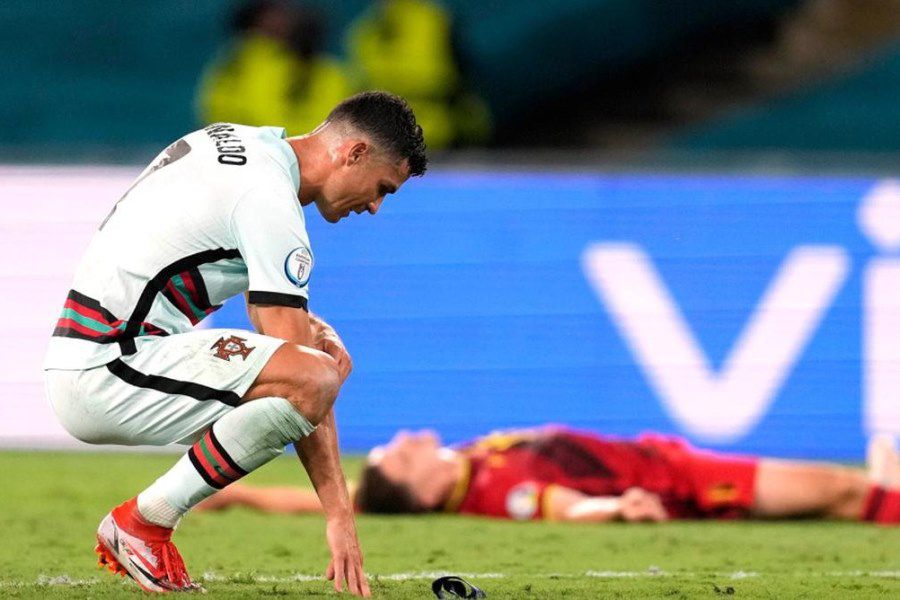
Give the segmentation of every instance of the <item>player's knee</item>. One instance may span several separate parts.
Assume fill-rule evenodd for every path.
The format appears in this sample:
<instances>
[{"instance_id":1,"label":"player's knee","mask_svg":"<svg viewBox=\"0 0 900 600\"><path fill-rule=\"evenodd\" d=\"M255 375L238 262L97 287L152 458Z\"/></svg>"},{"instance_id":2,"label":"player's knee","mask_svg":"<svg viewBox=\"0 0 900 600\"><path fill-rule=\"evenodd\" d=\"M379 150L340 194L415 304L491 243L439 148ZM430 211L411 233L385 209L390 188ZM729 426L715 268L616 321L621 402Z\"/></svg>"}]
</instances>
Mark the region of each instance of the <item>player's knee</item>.
<instances>
[{"instance_id":1,"label":"player's knee","mask_svg":"<svg viewBox=\"0 0 900 600\"><path fill-rule=\"evenodd\" d=\"M313 368L306 369L297 375L292 390L287 399L294 407L312 423L316 425L323 420L331 409L337 397L340 388L341 382L336 366L328 364L324 359Z\"/></svg>"},{"instance_id":2,"label":"player's knee","mask_svg":"<svg viewBox=\"0 0 900 600\"><path fill-rule=\"evenodd\" d=\"M831 497L834 498L836 503L843 503L850 502L866 494L868 489L868 481L866 477L862 472L849 468L834 469L830 483L831 487Z\"/></svg>"},{"instance_id":3,"label":"player's knee","mask_svg":"<svg viewBox=\"0 0 900 600\"><path fill-rule=\"evenodd\" d=\"M337 364L332 357L322 352L309 348L285 344L276 353L266 368L245 396L247 400L264 397L280 397L288 401L298 412L316 426L329 412L337 396L342 382Z\"/></svg>"},{"instance_id":4,"label":"player's knee","mask_svg":"<svg viewBox=\"0 0 900 600\"><path fill-rule=\"evenodd\" d=\"M316 425L328 414L336 400L341 386L341 380L336 367L330 365L322 369L322 372L318 373L315 383L316 395L315 406L318 412L314 417Z\"/></svg>"}]
</instances>

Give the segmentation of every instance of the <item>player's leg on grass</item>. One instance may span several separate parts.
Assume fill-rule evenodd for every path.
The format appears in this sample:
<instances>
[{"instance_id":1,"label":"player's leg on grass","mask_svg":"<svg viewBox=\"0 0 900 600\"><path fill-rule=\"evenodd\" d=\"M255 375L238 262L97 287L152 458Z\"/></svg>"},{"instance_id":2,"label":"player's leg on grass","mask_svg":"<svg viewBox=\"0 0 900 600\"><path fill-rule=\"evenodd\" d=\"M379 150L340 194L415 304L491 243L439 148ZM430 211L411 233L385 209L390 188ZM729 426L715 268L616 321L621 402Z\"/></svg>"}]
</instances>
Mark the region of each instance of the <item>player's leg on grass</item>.
<instances>
[{"instance_id":1,"label":"player's leg on grass","mask_svg":"<svg viewBox=\"0 0 900 600\"><path fill-rule=\"evenodd\" d=\"M900 460L892 440L877 436L870 443L867 455L869 474L852 468L822 463L797 462L769 459L760 459L756 480L754 511L757 516L768 517L814 516L850 520L864 520L884 524L900 524Z\"/></svg>"},{"instance_id":2,"label":"player's leg on grass","mask_svg":"<svg viewBox=\"0 0 900 600\"><path fill-rule=\"evenodd\" d=\"M330 411L338 392L340 380L332 361L318 351L283 343L268 360L244 395L242 403L214 422L200 438L172 468L137 497L122 504L104 518L98 531L100 561L116 571L123 569L147 591L172 591L196 589L197 585L191 582L178 552L170 540L174 528L181 516L203 499L281 454L285 446L311 433L315 427Z\"/></svg>"},{"instance_id":3,"label":"player's leg on grass","mask_svg":"<svg viewBox=\"0 0 900 600\"><path fill-rule=\"evenodd\" d=\"M851 468L821 463L809 463L764 459L760 460L757 474L754 511L757 516L768 517L814 516L850 520L862 520L885 524L900 524L900 459L892 443L882 438L875 438L870 445L868 454L869 474Z\"/></svg>"},{"instance_id":4,"label":"player's leg on grass","mask_svg":"<svg viewBox=\"0 0 900 600\"><path fill-rule=\"evenodd\" d=\"M771 459L764 458L759 460L756 477L754 503L752 510L754 516L766 518L803 517L821 517L851 520L860 520L871 485L864 472L852 468L829 464Z\"/></svg>"},{"instance_id":5,"label":"player's leg on grass","mask_svg":"<svg viewBox=\"0 0 900 600\"><path fill-rule=\"evenodd\" d=\"M336 398L340 382L332 362L324 359L324 353L284 343L272 356L244 396L242 404L217 421L212 426L176 465L138 496L138 506L141 514L149 521L170 528L192 507L212 494L280 455L286 445L294 442L309 434L328 413Z\"/></svg>"},{"instance_id":6,"label":"player's leg on grass","mask_svg":"<svg viewBox=\"0 0 900 600\"><path fill-rule=\"evenodd\" d=\"M900 524L900 459L893 436L885 435L876 435L870 441L867 453L867 462L869 477L873 484L866 501L863 517L866 520L882 524Z\"/></svg>"},{"instance_id":7,"label":"player's leg on grass","mask_svg":"<svg viewBox=\"0 0 900 600\"><path fill-rule=\"evenodd\" d=\"M874 483L884 486L889 487L900 481L900 457L896 450L896 443L893 436L886 434L876 434L870 438L867 448L867 468L869 479Z\"/></svg>"}]
</instances>

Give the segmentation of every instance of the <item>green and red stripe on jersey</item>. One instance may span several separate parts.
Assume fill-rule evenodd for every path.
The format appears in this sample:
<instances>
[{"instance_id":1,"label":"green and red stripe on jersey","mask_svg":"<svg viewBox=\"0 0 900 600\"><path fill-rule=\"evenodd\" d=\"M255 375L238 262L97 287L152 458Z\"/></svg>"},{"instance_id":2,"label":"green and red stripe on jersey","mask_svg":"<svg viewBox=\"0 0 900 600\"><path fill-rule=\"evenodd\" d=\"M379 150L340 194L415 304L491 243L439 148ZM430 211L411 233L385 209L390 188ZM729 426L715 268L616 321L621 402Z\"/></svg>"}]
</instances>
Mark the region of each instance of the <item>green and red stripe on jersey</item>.
<instances>
[{"instance_id":1,"label":"green and red stripe on jersey","mask_svg":"<svg viewBox=\"0 0 900 600\"><path fill-rule=\"evenodd\" d=\"M198 294L197 306L202 310L209 305L205 286L197 268L200 265L228 259L240 258L241 254L238 249L217 248L202 251L195 254L183 257L165 267L148 281L137 300L133 311L127 322L124 336L120 343L124 355L130 355L136 353L136 346L133 338L137 337L142 323L148 316L158 295L164 293L170 281L178 275L191 272L191 279ZM191 309L190 314L199 319L197 314ZM173 283L173 288L177 289L177 285ZM196 270L196 277L192 276ZM182 293L181 297L186 299Z\"/></svg>"},{"instance_id":2,"label":"green and red stripe on jersey","mask_svg":"<svg viewBox=\"0 0 900 600\"><path fill-rule=\"evenodd\" d=\"M196 444L192 446L188 452L189 459L200 475L207 484L216 489L221 489L247 474L231 457L225 450L215 435L211 427Z\"/></svg>"},{"instance_id":3,"label":"green and red stripe on jersey","mask_svg":"<svg viewBox=\"0 0 900 600\"><path fill-rule=\"evenodd\" d=\"M214 305L210 302L205 284L199 271L196 267L180 272L167 281L161 292L174 306L190 320L192 324L196 324L208 315L222 306Z\"/></svg>"},{"instance_id":4,"label":"green and red stripe on jersey","mask_svg":"<svg viewBox=\"0 0 900 600\"><path fill-rule=\"evenodd\" d=\"M74 290L70 290L53 334L55 336L89 340L99 343L110 343L120 340L126 328L127 322L116 317L96 300ZM141 323L137 335L169 335L166 331L150 323Z\"/></svg>"}]
</instances>

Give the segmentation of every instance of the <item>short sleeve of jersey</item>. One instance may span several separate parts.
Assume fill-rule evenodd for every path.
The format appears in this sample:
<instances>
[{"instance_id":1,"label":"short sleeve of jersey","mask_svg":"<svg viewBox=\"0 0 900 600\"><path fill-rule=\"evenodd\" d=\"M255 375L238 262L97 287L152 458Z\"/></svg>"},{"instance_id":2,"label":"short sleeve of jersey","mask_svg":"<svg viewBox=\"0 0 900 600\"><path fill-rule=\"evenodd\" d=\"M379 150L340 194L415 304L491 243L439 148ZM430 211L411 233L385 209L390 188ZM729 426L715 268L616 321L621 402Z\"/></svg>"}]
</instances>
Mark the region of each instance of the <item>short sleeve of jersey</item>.
<instances>
[{"instance_id":1,"label":"short sleeve of jersey","mask_svg":"<svg viewBox=\"0 0 900 600\"><path fill-rule=\"evenodd\" d=\"M549 487L546 482L522 476L515 469L501 468L486 468L480 472L472 483L469 491L460 508L461 513L477 514L488 516L518 520L538 520L544 518L544 501Z\"/></svg>"},{"instance_id":2,"label":"short sleeve of jersey","mask_svg":"<svg viewBox=\"0 0 900 600\"><path fill-rule=\"evenodd\" d=\"M231 219L231 226L248 272L249 284L249 302L253 304L268 304L308 309L308 284L314 263L302 211L295 198L274 191L270 193L260 190L250 192L238 202Z\"/></svg>"}]
</instances>

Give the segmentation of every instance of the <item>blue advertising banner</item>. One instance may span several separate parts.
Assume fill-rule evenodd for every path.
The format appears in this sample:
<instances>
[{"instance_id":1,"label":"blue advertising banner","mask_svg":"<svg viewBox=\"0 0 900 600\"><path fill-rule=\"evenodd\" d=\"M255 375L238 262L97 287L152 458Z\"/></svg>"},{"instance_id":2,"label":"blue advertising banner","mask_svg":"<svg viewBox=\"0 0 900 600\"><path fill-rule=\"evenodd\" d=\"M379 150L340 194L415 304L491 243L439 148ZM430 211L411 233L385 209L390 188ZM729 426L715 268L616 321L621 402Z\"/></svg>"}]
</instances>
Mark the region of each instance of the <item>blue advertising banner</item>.
<instances>
[{"instance_id":1,"label":"blue advertising banner","mask_svg":"<svg viewBox=\"0 0 900 600\"><path fill-rule=\"evenodd\" d=\"M450 443L499 429L556 422L623 436L650 430L681 434L700 446L755 454L846 460L861 459L867 434L880 430L900 433L900 182L859 178L441 173L412 181L374 217L362 215L331 226L306 209L315 262L310 284L310 309L334 324L354 358L355 368L337 404L344 449L362 450L389 439L397 429L434 428ZM242 301L233 301L212 316L212 327L249 327Z\"/></svg>"}]
</instances>

